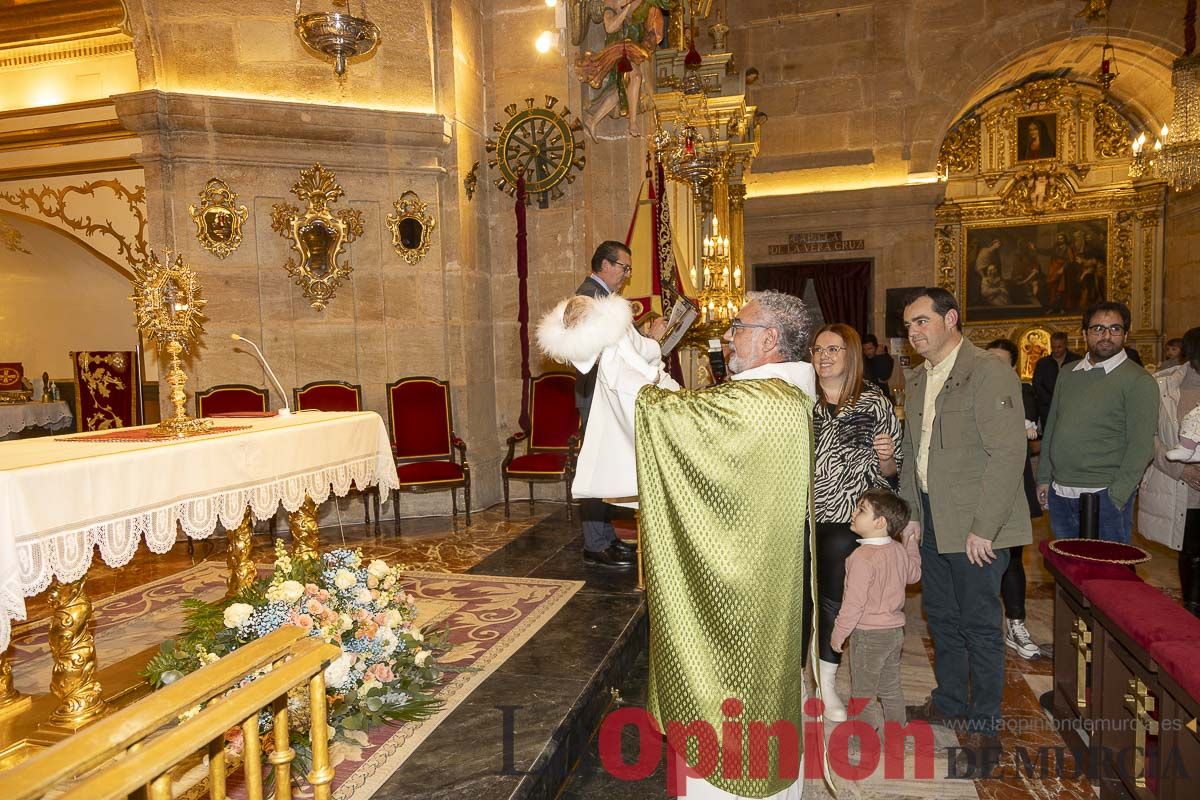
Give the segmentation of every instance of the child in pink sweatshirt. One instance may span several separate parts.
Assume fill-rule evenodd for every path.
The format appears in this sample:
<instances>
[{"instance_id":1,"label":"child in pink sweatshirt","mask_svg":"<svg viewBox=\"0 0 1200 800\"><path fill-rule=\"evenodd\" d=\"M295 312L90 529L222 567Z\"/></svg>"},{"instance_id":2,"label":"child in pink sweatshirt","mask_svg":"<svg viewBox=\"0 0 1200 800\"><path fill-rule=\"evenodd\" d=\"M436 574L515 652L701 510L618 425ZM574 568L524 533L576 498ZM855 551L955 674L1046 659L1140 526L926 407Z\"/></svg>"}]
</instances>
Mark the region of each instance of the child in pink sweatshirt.
<instances>
[{"instance_id":1,"label":"child in pink sweatshirt","mask_svg":"<svg viewBox=\"0 0 1200 800\"><path fill-rule=\"evenodd\" d=\"M833 650L840 653L850 639L851 697L867 699L868 704L860 716L877 728L882 728L875 700L882 705L884 720L906 724L905 703L900 682L900 658L903 641L905 586L920 580L921 566L917 537L911 534L900 543L899 538L909 519L908 504L887 489L871 489L862 494L851 517L850 529L860 536L857 547L847 559L843 600L830 640Z\"/></svg>"}]
</instances>

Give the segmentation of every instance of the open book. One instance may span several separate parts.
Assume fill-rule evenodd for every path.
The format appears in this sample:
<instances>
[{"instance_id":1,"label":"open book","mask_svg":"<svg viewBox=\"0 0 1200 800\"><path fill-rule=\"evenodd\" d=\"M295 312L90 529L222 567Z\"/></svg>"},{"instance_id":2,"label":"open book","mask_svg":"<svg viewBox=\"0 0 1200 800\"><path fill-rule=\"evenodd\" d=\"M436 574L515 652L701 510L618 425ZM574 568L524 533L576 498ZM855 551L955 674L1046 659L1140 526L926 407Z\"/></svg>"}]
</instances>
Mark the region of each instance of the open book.
<instances>
[{"instance_id":1,"label":"open book","mask_svg":"<svg viewBox=\"0 0 1200 800\"><path fill-rule=\"evenodd\" d=\"M661 340L661 350L664 357L670 354L676 347L700 314L698 308L682 295L677 298L667 322L667 328Z\"/></svg>"}]
</instances>

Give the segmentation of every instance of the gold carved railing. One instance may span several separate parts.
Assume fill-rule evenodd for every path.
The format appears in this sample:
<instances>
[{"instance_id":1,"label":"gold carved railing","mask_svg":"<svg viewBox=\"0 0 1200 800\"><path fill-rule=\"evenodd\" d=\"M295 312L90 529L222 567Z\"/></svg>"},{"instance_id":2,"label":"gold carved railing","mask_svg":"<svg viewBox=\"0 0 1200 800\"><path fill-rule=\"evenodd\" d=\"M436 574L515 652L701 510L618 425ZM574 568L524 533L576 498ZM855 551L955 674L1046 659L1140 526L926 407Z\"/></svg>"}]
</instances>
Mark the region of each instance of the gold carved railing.
<instances>
[{"instance_id":1,"label":"gold carved railing","mask_svg":"<svg viewBox=\"0 0 1200 800\"><path fill-rule=\"evenodd\" d=\"M340 649L291 627L273 632L188 675L145 698L98 721L0 776L8 800L37 800L50 794L62 800L103 800L135 796L153 800L171 799L174 767L202 750L208 757L208 787L211 800L225 800L229 767L224 751L225 732L240 725L244 738L243 763L246 793L251 800L263 800L263 759L259 725L260 710L270 709L273 719L273 749L268 758L274 772L274 798L290 800L292 749L289 744L287 692L307 683L311 710L312 768L307 777L317 800L328 800L333 776L328 754L325 667L340 655ZM164 732L159 730L201 703L222 695L246 676L270 665L272 670Z\"/></svg>"}]
</instances>

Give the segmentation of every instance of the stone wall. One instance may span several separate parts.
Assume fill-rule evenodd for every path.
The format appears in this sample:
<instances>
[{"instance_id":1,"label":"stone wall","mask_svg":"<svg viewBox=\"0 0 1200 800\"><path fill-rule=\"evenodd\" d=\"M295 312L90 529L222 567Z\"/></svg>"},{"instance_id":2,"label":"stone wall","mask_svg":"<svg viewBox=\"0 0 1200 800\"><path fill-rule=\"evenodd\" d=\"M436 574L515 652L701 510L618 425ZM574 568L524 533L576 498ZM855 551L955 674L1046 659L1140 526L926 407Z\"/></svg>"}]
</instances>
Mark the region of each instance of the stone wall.
<instances>
[{"instance_id":1,"label":"stone wall","mask_svg":"<svg viewBox=\"0 0 1200 800\"><path fill-rule=\"evenodd\" d=\"M1168 195L1167 212L1164 232L1166 261L1163 313L1163 331L1165 338L1179 337L1190 327L1200 326L1200 193L1194 192L1182 195L1173 191Z\"/></svg>"}]
</instances>

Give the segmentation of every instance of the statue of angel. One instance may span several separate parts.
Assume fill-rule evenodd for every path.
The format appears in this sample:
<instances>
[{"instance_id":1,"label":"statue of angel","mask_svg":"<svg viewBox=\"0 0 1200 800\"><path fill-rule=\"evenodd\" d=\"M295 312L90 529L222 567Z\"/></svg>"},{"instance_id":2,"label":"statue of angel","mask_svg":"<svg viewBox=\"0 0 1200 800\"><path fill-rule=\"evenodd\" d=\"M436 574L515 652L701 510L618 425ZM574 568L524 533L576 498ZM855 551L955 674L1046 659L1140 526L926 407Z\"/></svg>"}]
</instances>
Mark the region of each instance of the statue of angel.
<instances>
[{"instance_id":1,"label":"statue of angel","mask_svg":"<svg viewBox=\"0 0 1200 800\"><path fill-rule=\"evenodd\" d=\"M644 66L662 40L664 31L664 11L671 11L675 5L674 0L570 0L569 12L572 41L577 45L582 43L590 22L602 22L605 33L605 47L598 52L585 51L576 62L579 78L600 92L582 114L583 125L595 141L595 127L604 117L617 114L627 116L630 135L640 136L639 105Z\"/></svg>"}]
</instances>

